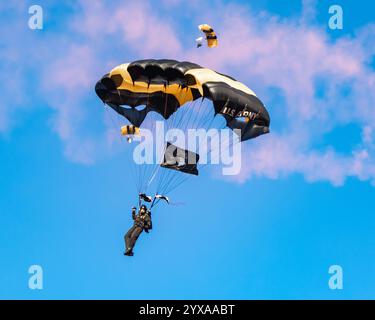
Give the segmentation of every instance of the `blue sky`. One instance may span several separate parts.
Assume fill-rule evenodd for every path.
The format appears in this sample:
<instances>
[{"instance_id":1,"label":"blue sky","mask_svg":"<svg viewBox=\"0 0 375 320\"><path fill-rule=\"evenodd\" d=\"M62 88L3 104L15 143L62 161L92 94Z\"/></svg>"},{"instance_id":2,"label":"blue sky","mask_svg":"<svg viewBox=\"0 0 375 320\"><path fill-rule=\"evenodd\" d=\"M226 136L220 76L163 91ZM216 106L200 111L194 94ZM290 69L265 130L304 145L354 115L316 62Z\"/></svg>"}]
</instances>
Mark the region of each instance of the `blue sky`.
<instances>
[{"instance_id":1,"label":"blue sky","mask_svg":"<svg viewBox=\"0 0 375 320\"><path fill-rule=\"evenodd\" d=\"M199 1L166 1L134 4L120 1L98 1L96 6L83 1L67 1L62 4L52 1L38 1L44 10L44 30L32 31L27 26L29 2L10 1L0 5L0 17L6 27L0 30L0 80L2 84L0 102L0 255L0 298L43 299L297 299L375 299L374 214L375 157L374 68L375 28L373 20L374 3L358 4L352 1L335 1L344 8L344 30L330 30L327 26L329 1L252 1L213 1L209 10ZM266 104L272 117L271 134L245 143L242 174L235 177L223 177L209 167L197 179L191 179L170 195L179 206L160 205L154 213L154 228L150 234L143 234L137 244L134 258L123 257L123 235L131 225L130 207L135 204L135 194L121 147L108 142L109 122L92 88L99 77L118 64L146 57L188 59L234 76L251 87ZM216 51L196 50L194 40L199 34L196 26L203 22L212 23L219 35L220 45ZM44 290L28 289L28 267L35 264L42 265L44 272ZM329 290L328 267L339 264L344 272L344 290Z\"/></svg>"}]
</instances>

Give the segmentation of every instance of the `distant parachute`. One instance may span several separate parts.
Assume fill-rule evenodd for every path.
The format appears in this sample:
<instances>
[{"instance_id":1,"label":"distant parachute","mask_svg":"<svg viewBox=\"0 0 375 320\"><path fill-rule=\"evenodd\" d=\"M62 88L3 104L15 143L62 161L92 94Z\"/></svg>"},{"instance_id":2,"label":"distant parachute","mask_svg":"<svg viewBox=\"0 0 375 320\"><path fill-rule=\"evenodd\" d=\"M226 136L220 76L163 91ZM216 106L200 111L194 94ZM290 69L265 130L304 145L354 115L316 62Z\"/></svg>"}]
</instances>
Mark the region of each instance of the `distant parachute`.
<instances>
[{"instance_id":1,"label":"distant parachute","mask_svg":"<svg viewBox=\"0 0 375 320\"><path fill-rule=\"evenodd\" d=\"M168 124L184 130L191 128L210 128L217 114L223 117L224 126L233 129L238 129L240 141L249 140L269 132L270 118L265 106L252 90L242 83L229 76L214 71L191 62L181 62L174 60L159 60L147 59L119 65L106 74L97 82L95 90L100 99L122 117L127 119L131 124L122 127L122 134L135 136L142 135L142 128L153 128L157 118L162 119ZM138 172L136 176L138 193L147 193L152 183L156 183L156 194L165 195L179 185L184 179L180 176L193 175L198 175L198 165L199 155L193 150L185 150L176 146L172 141L167 141L163 157L158 164L147 172ZM146 166L137 166L137 171L148 170ZM195 158L195 163L185 162L190 158ZM176 159L174 164L172 158Z\"/></svg>"},{"instance_id":2,"label":"distant parachute","mask_svg":"<svg viewBox=\"0 0 375 320\"><path fill-rule=\"evenodd\" d=\"M247 140L269 132L270 117L263 104L257 97L254 92L245 85L228 76L224 75L190 62L180 62L173 60L150 60L137 61L121 65L115 68L98 81L95 88L97 94L103 102L107 104L118 113L126 118L136 127L140 127L146 116L151 111L157 112L167 119L184 104L203 97L212 100L215 114L220 114L226 119L228 127L232 129L241 129L241 141ZM135 108L141 105L145 105L143 109Z\"/></svg>"},{"instance_id":3,"label":"distant parachute","mask_svg":"<svg viewBox=\"0 0 375 320\"><path fill-rule=\"evenodd\" d=\"M210 25L206 24L202 24L197 27L205 34L205 37L207 41L207 46L211 48L216 47L218 44L217 36L213 29ZM203 38L201 37L197 39L196 38L197 43L197 47L198 47L202 46L202 42Z\"/></svg>"},{"instance_id":4,"label":"distant parachute","mask_svg":"<svg viewBox=\"0 0 375 320\"><path fill-rule=\"evenodd\" d=\"M133 137L135 136L139 136L140 134L140 129L137 127L133 125L125 125L121 127L121 135L126 136L127 140L129 143L132 142Z\"/></svg>"}]
</instances>

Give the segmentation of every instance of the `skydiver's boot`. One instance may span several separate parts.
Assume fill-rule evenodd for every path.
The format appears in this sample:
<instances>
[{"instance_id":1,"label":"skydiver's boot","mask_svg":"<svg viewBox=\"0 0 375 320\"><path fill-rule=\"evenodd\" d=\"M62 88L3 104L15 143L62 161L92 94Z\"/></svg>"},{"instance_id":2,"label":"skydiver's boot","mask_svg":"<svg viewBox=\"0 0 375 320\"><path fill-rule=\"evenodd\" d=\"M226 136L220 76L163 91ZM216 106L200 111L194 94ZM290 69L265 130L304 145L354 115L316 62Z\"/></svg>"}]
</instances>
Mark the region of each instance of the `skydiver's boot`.
<instances>
[{"instance_id":1,"label":"skydiver's boot","mask_svg":"<svg viewBox=\"0 0 375 320\"><path fill-rule=\"evenodd\" d=\"M132 249L128 248L125 252L124 255L129 256L133 256L134 255Z\"/></svg>"}]
</instances>

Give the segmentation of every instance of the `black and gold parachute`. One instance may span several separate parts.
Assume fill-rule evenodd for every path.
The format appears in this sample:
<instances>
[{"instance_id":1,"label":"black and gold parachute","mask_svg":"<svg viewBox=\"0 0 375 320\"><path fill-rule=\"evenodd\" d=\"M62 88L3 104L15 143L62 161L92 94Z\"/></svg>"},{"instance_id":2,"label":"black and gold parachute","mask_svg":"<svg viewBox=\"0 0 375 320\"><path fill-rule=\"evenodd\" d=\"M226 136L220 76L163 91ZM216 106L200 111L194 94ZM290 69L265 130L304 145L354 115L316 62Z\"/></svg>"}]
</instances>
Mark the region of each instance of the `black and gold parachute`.
<instances>
[{"instance_id":1,"label":"black and gold parachute","mask_svg":"<svg viewBox=\"0 0 375 320\"><path fill-rule=\"evenodd\" d=\"M216 47L218 44L217 36L213 29L210 25L206 24L202 24L197 27L205 34L205 37L207 42L207 46L210 48Z\"/></svg>"},{"instance_id":2,"label":"black and gold parachute","mask_svg":"<svg viewBox=\"0 0 375 320\"><path fill-rule=\"evenodd\" d=\"M187 103L202 98L206 98L212 101L215 115L219 114L224 117L229 128L241 130L241 142L269 132L270 118L265 107L252 90L242 83L232 78L191 62L181 62L173 60L159 60L147 59L124 64L117 66L96 83L95 91L101 100L127 119L136 127L141 127L146 115L151 111L156 112L167 119L182 106ZM145 106L142 110L138 106Z\"/></svg>"}]
</instances>

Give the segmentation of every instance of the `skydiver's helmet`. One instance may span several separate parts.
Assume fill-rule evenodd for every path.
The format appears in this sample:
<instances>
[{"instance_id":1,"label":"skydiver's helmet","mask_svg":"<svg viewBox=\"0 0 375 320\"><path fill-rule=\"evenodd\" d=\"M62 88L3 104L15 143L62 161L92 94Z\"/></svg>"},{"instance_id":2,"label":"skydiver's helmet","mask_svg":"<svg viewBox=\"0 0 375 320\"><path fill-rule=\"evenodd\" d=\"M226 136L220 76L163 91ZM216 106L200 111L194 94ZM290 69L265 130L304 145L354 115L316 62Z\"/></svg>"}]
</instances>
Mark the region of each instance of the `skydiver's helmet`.
<instances>
[{"instance_id":1,"label":"skydiver's helmet","mask_svg":"<svg viewBox=\"0 0 375 320\"><path fill-rule=\"evenodd\" d=\"M143 204L140 208L140 212L142 212L146 213L147 211L147 207L144 205Z\"/></svg>"}]
</instances>

